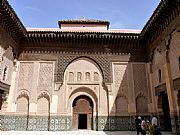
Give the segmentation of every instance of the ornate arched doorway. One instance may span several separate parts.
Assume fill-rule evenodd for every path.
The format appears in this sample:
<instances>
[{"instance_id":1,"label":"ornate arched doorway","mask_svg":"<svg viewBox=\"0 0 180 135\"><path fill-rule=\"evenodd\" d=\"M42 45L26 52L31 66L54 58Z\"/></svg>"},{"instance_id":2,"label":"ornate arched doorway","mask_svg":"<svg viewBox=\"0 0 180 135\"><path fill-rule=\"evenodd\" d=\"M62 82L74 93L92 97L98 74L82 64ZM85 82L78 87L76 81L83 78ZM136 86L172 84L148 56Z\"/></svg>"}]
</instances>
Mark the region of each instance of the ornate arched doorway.
<instances>
[{"instance_id":1,"label":"ornate arched doorway","mask_svg":"<svg viewBox=\"0 0 180 135\"><path fill-rule=\"evenodd\" d=\"M93 125L93 103L91 99L88 96L82 95L74 99L72 107L73 107L73 128L76 129L92 129Z\"/></svg>"}]
</instances>

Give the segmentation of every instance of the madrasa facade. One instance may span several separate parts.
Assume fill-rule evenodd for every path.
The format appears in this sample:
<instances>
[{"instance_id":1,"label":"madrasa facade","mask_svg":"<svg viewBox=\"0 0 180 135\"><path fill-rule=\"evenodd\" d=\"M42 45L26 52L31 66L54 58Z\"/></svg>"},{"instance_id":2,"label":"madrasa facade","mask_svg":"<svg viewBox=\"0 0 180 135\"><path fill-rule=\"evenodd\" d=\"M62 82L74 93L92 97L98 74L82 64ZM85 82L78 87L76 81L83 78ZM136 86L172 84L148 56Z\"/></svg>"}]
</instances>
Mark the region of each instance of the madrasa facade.
<instances>
[{"instance_id":1,"label":"madrasa facade","mask_svg":"<svg viewBox=\"0 0 180 135\"><path fill-rule=\"evenodd\" d=\"M10 5L7 0L0 0L0 130L26 130L30 131L39 130L57 131L82 129L93 130L109 130L113 131L120 130L135 130L135 116L144 116L147 120L154 113L157 117L162 130L180 133L180 124L179 120L180 108L180 0L162 0L142 30L133 30L109 29L110 22L106 21L86 19L58 21L59 28L25 28Z\"/></svg>"}]
</instances>

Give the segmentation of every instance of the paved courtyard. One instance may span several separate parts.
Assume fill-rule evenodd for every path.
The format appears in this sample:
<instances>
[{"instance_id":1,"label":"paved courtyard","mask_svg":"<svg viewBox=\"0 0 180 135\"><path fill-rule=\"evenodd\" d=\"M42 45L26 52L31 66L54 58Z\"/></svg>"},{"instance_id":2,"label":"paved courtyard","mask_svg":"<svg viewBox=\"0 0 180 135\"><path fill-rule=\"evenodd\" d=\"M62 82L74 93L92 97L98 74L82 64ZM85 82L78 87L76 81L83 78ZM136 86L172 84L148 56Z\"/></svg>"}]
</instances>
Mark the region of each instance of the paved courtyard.
<instances>
[{"instance_id":1,"label":"paved courtyard","mask_svg":"<svg viewBox=\"0 0 180 135\"><path fill-rule=\"evenodd\" d=\"M60 132L56 131L58 132L44 131L0 131L0 135L136 135L136 132L134 131L117 131L111 132L107 131L109 132L99 131L83 130L79 130L77 131L58 131ZM172 133L166 132L162 132L162 135L172 135Z\"/></svg>"}]
</instances>

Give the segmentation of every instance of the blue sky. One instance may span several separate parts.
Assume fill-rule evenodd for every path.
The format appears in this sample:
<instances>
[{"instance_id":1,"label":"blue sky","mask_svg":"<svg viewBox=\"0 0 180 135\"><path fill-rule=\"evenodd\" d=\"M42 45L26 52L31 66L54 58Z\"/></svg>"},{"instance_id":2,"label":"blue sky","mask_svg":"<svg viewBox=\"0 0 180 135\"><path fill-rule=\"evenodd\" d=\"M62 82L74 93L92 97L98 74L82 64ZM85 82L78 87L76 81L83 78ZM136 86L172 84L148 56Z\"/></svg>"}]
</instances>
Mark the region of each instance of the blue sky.
<instances>
[{"instance_id":1,"label":"blue sky","mask_svg":"<svg viewBox=\"0 0 180 135\"><path fill-rule=\"evenodd\" d=\"M110 22L110 29L142 29L147 22L150 17L157 6L161 0L9 0L9 2L24 25L25 27L46 28L44 27L50 28L54 28L58 27L57 21L60 20L75 19L79 19L84 17L90 19L106 20Z\"/></svg>"}]
</instances>

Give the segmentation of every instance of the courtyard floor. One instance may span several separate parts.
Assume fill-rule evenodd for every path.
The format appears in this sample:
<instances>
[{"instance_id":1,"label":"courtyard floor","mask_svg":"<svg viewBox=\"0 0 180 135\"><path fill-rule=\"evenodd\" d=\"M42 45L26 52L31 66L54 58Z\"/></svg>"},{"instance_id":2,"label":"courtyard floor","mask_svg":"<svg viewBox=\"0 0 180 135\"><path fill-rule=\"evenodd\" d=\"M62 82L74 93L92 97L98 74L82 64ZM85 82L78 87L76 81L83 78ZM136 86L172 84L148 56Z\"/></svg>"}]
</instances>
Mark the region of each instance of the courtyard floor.
<instances>
[{"instance_id":1,"label":"courtyard floor","mask_svg":"<svg viewBox=\"0 0 180 135\"><path fill-rule=\"evenodd\" d=\"M98 131L84 130L79 130L75 131L58 131L54 132L48 131L0 131L0 135L136 135L136 132L134 131L117 131L111 132L107 131L107 132L102 131ZM162 135L172 135L172 133L168 132L162 132Z\"/></svg>"}]
</instances>

